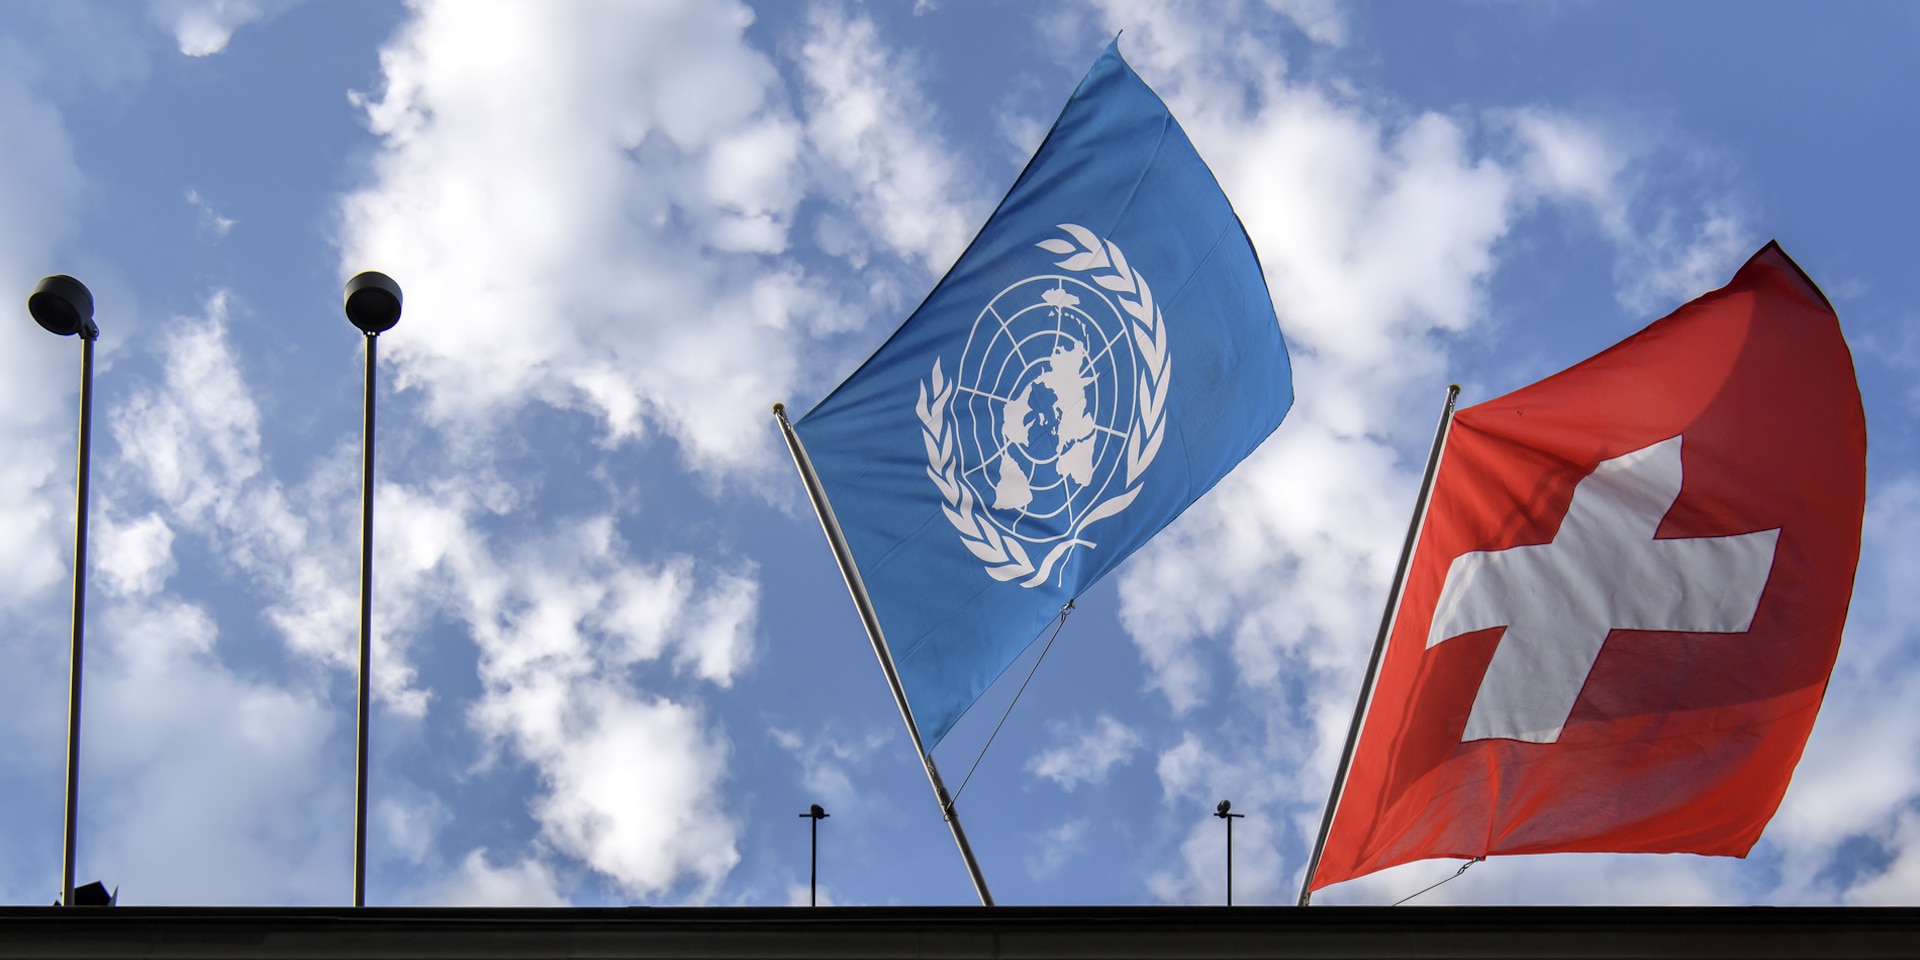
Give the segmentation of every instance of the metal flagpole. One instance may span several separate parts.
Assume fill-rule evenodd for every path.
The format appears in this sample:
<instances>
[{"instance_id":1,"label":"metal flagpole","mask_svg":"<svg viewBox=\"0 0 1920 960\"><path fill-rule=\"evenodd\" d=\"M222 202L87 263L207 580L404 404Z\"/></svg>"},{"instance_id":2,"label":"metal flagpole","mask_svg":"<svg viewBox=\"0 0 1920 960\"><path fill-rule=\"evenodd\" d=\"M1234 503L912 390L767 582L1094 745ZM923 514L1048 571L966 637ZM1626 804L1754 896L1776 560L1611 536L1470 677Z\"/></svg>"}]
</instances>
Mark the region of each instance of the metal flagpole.
<instances>
[{"instance_id":1,"label":"metal flagpole","mask_svg":"<svg viewBox=\"0 0 1920 960\"><path fill-rule=\"evenodd\" d=\"M1430 495L1444 449L1460 387L1450 383L1435 435L1408 531L1398 563L1344 748L1335 774L1319 831L1307 868L1298 903L1302 907L1310 905L1310 885L1323 853L1333 818L1344 788L1351 761L1385 648L1402 596L1405 579L1416 542L1423 526Z\"/></svg>"},{"instance_id":2,"label":"metal flagpole","mask_svg":"<svg viewBox=\"0 0 1920 960\"><path fill-rule=\"evenodd\" d=\"M919 754L943 816L950 829L982 905L994 906L993 899L935 763L922 741L879 622L833 512L805 450L786 415L784 404L775 403L773 411L850 592L916 750Z\"/></svg>"}]
</instances>

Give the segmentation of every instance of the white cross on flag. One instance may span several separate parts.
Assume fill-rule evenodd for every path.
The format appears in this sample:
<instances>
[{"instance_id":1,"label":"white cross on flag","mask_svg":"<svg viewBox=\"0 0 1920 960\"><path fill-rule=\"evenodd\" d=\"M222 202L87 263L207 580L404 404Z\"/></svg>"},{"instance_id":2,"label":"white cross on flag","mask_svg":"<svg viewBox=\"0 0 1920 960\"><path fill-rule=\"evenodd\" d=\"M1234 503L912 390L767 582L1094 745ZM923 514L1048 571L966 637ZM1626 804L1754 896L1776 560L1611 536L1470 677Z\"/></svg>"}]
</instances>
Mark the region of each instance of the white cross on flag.
<instances>
[{"instance_id":1,"label":"white cross on flag","mask_svg":"<svg viewBox=\"0 0 1920 960\"><path fill-rule=\"evenodd\" d=\"M1816 716L1840 641L1858 556L1865 496L1865 424L1851 358L1830 303L1776 244L1769 243L1730 282L1572 369L1455 415L1350 770L1310 890L1416 859L1552 852L1677 852L1745 856L1777 808Z\"/></svg>"}]
</instances>

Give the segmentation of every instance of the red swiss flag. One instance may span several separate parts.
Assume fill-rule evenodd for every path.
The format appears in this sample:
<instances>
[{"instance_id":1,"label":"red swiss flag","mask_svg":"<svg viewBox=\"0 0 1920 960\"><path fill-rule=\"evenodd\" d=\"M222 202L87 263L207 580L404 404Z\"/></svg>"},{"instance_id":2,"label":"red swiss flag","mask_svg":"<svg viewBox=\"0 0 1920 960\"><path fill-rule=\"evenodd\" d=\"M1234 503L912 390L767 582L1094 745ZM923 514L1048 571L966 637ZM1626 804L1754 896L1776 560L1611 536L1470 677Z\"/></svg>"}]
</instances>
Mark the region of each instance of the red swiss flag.
<instances>
[{"instance_id":1,"label":"red swiss flag","mask_svg":"<svg viewBox=\"0 0 1920 960\"><path fill-rule=\"evenodd\" d=\"M1423 858L1562 852L1675 852L1745 856L1777 808L1816 717L1838 649L1858 558L1865 496L1866 427L1850 354L1831 304L1777 244L1769 243L1730 282L1570 370L1455 414L1348 778L1309 890Z\"/></svg>"}]
</instances>

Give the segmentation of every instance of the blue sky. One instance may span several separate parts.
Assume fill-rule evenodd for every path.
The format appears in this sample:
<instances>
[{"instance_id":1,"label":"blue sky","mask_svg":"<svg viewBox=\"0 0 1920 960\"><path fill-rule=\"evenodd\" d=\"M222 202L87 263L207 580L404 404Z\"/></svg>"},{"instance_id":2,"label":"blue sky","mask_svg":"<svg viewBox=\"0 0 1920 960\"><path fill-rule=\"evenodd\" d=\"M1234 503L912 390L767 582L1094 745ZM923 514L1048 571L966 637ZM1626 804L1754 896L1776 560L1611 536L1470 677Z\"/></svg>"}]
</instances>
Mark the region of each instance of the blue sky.
<instances>
[{"instance_id":1,"label":"blue sky","mask_svg":"<svg viewBox=\"0 0 1920 960\"><path fill-rule=\"evenodd\" d=\"M1422 898L1431 903L1911 903L1920 897L1920 600L1920 407L1914 177L1920 14L1903 5L1154 3L500 4L157 0L11 5L0 16L0 290L66 271L95 291L100 340L78 875L120 886L124 903L342 904L350 899L361 341L337 306L346 276L380 268L406 288L406 317L383 338L370 903L783 904L806 900L806 804L821 802L822 897L836 903L969 903L973 895L769 415L773 400L804 411L884 339L958 254L1109 38L1170 105L1222 182L1258 247L1296 367L1297 406L1273 437L1200 504L1083 600L958 803L1001 903L1214 903L1225 893L1220 797L1234 800L1236 902L1291 902L1298 886L1446 382L1477 403L1574 363L1721 282L1766 239L1777 238L1833 299L1855 356L1870 430L1868 523L1850 619L1826 707L1782 809L1747 860L1585 855L1497 859ZM58 893L77 343L45 335L20 309L0 335L0 903L47 903ZM1329 889L1316 902L1389 903L1454 871L1430 861ZM1013 691L1003 682L935 754L956 785Z\"/></svg>"}]
</instances>

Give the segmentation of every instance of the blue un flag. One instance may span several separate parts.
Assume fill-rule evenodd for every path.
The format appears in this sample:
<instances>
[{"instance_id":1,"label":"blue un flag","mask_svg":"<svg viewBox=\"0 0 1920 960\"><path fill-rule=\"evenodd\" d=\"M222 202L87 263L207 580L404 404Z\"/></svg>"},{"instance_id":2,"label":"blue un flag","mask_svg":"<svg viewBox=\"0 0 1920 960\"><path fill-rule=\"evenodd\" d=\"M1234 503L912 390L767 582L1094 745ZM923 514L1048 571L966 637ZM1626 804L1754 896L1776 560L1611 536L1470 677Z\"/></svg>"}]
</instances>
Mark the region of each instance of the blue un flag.
<instances>
[{"instance_id":1,"label":"blue un flag","mask_svg":"<svg viewBox=\"0 0 1920 960\"><path fill-rule=\"evenodd\" d=\"M893 655L918 730L930 748L1059 612L1206 492L1277 427L1293 402L1288 356L1256 254L1221 188L1165 106L1109 45L1080 84L1034 157L969 247L913 314L854 374L795 424L832 507Z\"/></svg>"}]
</instances>

